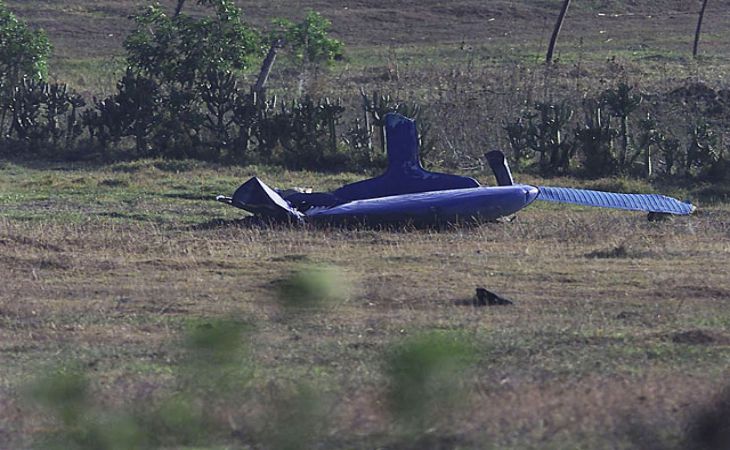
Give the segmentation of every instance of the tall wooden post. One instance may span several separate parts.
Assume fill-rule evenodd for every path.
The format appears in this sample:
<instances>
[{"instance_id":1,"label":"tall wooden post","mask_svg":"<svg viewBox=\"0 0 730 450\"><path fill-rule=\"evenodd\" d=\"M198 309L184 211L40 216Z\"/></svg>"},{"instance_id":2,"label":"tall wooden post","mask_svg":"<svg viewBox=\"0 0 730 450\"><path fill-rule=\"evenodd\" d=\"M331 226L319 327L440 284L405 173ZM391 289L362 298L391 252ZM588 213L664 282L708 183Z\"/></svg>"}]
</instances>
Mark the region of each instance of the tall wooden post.
<instances>
[{"instance_id":1,"label":"tall wooden post","mask_svg":"<svg viewBox=\"0 0 730 450\"><path fill-rule=\"evenodd\" d=\"M709 0L704 0L700 11L696 29L693 50L693 57L697 57L699 41L700 37L702 24L706 7Z\"/></svg>"},{"instance_id":2,"label":"tall wooden post","mask_svg":"<svg viewBox=\"0 0 730 450\"><path fill-rule=\"evenodd\" d=\"M282 40L278 40L273 42L263 63L261 69L254 86L254 91L260 94L265 90L266 85L277 55L278 50L283 47L284 41Z\"/></svg>"},{"instance_id":3,"label":"tall wooden post","mask_svg":"<svg viewBox=\"0 0 730 450\"><path fill-rule=\"evenodd\" d=\"M552 34L547 53L546 58L546 64L550 64L552 62L554 50L557 40L559 34L566 14L570 4L570 0L564 0L564 2L556 24Z\"/></svg>"}]
</instances>

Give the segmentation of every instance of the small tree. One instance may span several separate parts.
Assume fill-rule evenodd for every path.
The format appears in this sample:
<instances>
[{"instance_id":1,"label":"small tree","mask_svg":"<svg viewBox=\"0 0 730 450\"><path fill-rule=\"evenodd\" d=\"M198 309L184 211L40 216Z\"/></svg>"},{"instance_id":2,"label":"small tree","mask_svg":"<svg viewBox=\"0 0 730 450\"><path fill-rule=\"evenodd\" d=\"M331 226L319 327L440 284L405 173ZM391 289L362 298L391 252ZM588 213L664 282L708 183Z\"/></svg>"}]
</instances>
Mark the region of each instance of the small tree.
<instances>
[{"instance_id":1,"label":"small tree","mask_svg":"<svg viewBox=\"0 0 730 450\"><path fill-rule=\"evenodd\" d=\"M536 102L534 108L536 113L531 117L527 139L528 146L535 152L540 155L539 162L540 170L543 175L554 175L568 172L574 144L567 139L570 135L567 128L573 116L574 111L568 103L564 101L558 103L554 103L549 102Z\"/></svg>"},{"instance_id":2,"label":"small tree","mask_svg":"<svg viewBox=\"0 0 730 450\"><path fill-rule=\"evenodd\" d=\"M243 22L241 10L230 0L198 0L200 4L207 5L215 9L214 15L207 17L192 17L181 13L172 17L168 16L159 5L152 5L132 17L135 27L131 34L125 39L124 44L129 65L146 75L157 79L162 83L177 83L184 86L190 86L205 79L205 75L210 71L239 71L247 68L252 59L262 54L262 43L260 34Z\"/></svg>"},{"instance_id":3,"label":"small tree","mask_svg":"<svg viewBox=\"0 0 730 450\"><path fill-rule=\"evenodd\" d=\"M689 176L698 175L704 172L708 172L721 158L721 153L718 147L719 138L709 124L702 119L699 119L688 128L689 143L688 141L685 163L685 173Z\"/></svg>"},{"instance_id":4,"label":"small tree","mask_svg":"<svg viewBox=\"0 0 730 450\"><path fill-rule=\"evenodd\" d=\"M45 33L41 30L33 30L20 20L0 1L0 106L3 112L0 116L0 133L4 134L6 130L6 112L14 89L22 84L23 79L31 79L37 81L45 78L47 74L47 59L51 50L51 46Z\"/></svg>"},{"instance_id":5,"label":"small tree","mask_svg":"<svg viewBox=\"0 0 730 450\"><path fill-rule=\"evenodd\" d=\"M295 23L287 19L274 19L273 23L279 28L273 34L272 39L275 41L280 39L287 43L300 67L299 89L301 94L307 74L312 66L316 69L323 64L329 64L335 60L343 57L344 44L339 40L329 37L331 22L320 14L314 11L309 11L302 22Z\"/></svg>"},{"instance_id":6,"label":"small tree","mask_svg":"<svg viewBox=\"0 0 730 450\"><path fill-rule=\"evenodd\" d=\"M583 103L584 121L577 125L574 132L576 141L584 156L583 166L587 175L594 177L613 175L618 164L617 159L614 154L613 141L618 134L611 123L610 116L607 112L604 103L599 99L585 99Z\"/></svg>"},{"instance_id":7,"label":"small tree","mask_svg":"<svg viewBox=\"0 0 730 450\"><path fill-rule=\"evenodd\" d=\"M230 145L229 127L232 123L233 99L239 94L234 81L235 75L246 69L263 52L262 39L258 32L243 21L241 11L232 0L198 0L198 4L211 8L210 15L193 17L182 12L183 1L179 1L174 15L169 17L159 5L149 6L133 17L135 27L124 43L128 62L134 73L157 84L162 106L150 118L150 128L141 126L145 139L140 144L146 145L146 136L149 132L153 144L161 154L174 157L189 156L217 157L221 146ZM211 84L211 79L218 79L225 75L230 82ZM215 103L222 98L229 99L225 105Z\"/></svg>"},{"instance_id":8,"label":"small tree","mask_svg":"<svg viewBox=\"0 0 730 450\"><path fill-rule=\"evenodd\" d=\"M0 1L0 75L5 86L8 82L17 83L23 78L43 79L47 74L47 59L52 48L45 33L41 30L33 30L24 23L18 20L16 16Z\"/></svg>"},{"instance_id":9,"label":"small tree","mask_svg":"<svg viewBox=\"0 0 730 450\"><path fill-rule=\"evenodd\" d=\"M633 93L633 88L625 83L621 82L616 89L608 89L602 93L601 100L607 107L612 116L620 119L620 133L621 153L618 161L620 170L624 170L633 163L637 155L630 155L630 143L629 118L632 114L640 105L643 99L641 93Z\"/></svg>"},{"instance_id":10,"label":"small tree","mask_svg":"<svg viewBox=\"0 0 730 450\"><path fill-rule=\"evenodd\" d=\"M277 33L286 40L298 61L305 63L319 64L324 63L329 63L343 56L344 43L328 36L331 25L330 21L317 12L310 10L302 22L295 23L287 19L275 19L273 23L281 29Z\"/></svg>"}]
</instances>

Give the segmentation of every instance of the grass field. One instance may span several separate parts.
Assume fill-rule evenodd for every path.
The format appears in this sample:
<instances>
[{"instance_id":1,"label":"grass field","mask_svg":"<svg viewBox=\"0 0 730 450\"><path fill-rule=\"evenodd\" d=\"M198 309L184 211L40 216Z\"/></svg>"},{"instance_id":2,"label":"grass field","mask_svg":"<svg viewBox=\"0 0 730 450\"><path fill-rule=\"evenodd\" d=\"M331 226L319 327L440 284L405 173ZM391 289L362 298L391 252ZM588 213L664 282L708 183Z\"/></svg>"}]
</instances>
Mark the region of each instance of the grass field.
<instances>
[{"instance_id":1,"label":"grass field","mask_svg":"<svg viewBox=\"0 0 730 450\"><path fill-rule=\"evenodd\" d=\"M106 410L153 399L170 388L170 376L182 363L179 340L193 319L235 318L254 327L249 342L257 369L252 383L263 398L248 399L244 410L260 408L272 387L308 380L335 401L321 442L324 448L400 447L386 405L386 354L405 339L428 330L455 331L477 349L472 366L453 382L462 382L467 395L451 420L431 430L429 445L450 448L651 448L641 438L664 439L656 448L676 448L694 417L716 398L727 383L730 352L727 269L730 259L730 210L722 204L708 205L693 217L652 224L642 214L537 205L521 213L515 222L441 231L328 230L254 227L238 221L239 211L211 201L211 194L231 192L244 177L266 168L226 168L183 162L146 161L101 167L25 166L5 162L0 171L0 267L4 275L0 291L0 337L3 366L0 376L0 446L21 449L58 428L48 415L20 399L29 379L56 366L79 364L90 373L93 390ZM277 298L277 281L310 263L339 267L349 286L343 302L310 314L288 315ZM268 169L267 179L326 190L356 177L348 174L323 176ZM515 306L480 308L461 305L481 285L515 300ZM246 447L251 442L233 437L241 424L231 423L229 433L214 444Z\"/></svg>"},{"instance_id":2,"label":"grass field","mask_svg":"<svg viewBox=\"0 0 730 450\"><path fill-rule=\"evenodd\" d=\"M166 448L283 448L644 449L726 449L730 382L730 206L721 199L723 186L652 186L637 180L542 180L519 174L527 183L662 192L698 202L697 215L652 223L642 214L544 204L531 205L512 222L442 230L326 229L258 226L242 219L243 212L212 201L214 194L228 194L253 174L278 187L305 186L324 191L361 178L363 174L294 172L272 167L223 166L189 161L148 160L97 165L0 160L0 449L52 448L131 448L132 418L143 418L185 386L186 373L198 373L196 383L215 380L230 367L213 365L200 373L191 369L191 335L232 320L243 332L231 345L245 370L246 386L238 390L219 388L212 397L193 397L210 428L180 441L159 439ZM314 88L357 98L358 87L378 88L416 99L442 98L441 105L477 98L471 123L479 123L479 140L436 122L435 130L478 149L503 142L499 114L552 83L573 89L578 97L626 75L651 94L689 79L726 89L728 84L729 11L710 1L699 61L689 58L698 2L574 1L559 43L560 64L553 74L540 65L559 1L305 1L239 2L252 22L264 27L272 16L300 18L309 7L332 19L334 34L346 42L349 60L336 65ZM123 63L121 44L138 1L45 0L33 2L6 0L7 5L22 18L46 30L55 46L51 74L89 95L109 92ZM59 367L86 374L91 398L79 419L51 413L29 397L36 379L54 375ZM444 373L430 367L442 398L411 414L423 419L417 426L407 423L393 406L399 389L420 395L418 373L398 378L420 364L398 370L398 358L444 365ZM300 272L326 266L325 289L336 291L332 302L303 309L292 308L282 289ZM515 305L477 308L470 305L476 287L484 287L512 299ZM429 353L435 335L459 342L441 353ZM284 69L274 73L273 89L286 90L292 83ZM462 119L437 110L433 115L452 125ZM448 357L449 349L470 355L457 363ZM485 173L471 173L487 183Z\"/></svg>"}]
</instances>

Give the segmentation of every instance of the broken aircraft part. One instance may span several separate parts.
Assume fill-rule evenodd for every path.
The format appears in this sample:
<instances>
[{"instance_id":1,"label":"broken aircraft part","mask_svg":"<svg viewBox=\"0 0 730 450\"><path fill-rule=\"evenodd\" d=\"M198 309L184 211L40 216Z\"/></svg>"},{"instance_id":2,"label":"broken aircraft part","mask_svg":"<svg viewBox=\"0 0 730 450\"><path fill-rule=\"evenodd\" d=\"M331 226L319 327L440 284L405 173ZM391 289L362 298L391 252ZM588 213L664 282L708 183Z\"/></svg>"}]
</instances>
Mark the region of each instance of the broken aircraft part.
<instances>
[{"instance_id":1,"label":"broken aircraft part","mask_svg":"<svg viewBox=\"0 0 730 450\"><path fill-rule=\"evenodd\" d=\"M687 215L694 211L694 205L665 196L653 194L623 194L559 187L550 187L515 184L504 155L498 151L488 152L486 158L496 178L498 186L486 187L469 177L426 171L419 161L418 137L415 121L398 114L392 113L386 116L386 136L388 159L388 167L383 175L346 185L332 192L318 192L276 191L255 177L240 186L231 197L217 196L218 200L264 218L302 222L343 222L376 224L411 223L421 225L438 224L469 220L494 220L513 214L537 200L664 214Z\"/></svg>"}]
</instances>

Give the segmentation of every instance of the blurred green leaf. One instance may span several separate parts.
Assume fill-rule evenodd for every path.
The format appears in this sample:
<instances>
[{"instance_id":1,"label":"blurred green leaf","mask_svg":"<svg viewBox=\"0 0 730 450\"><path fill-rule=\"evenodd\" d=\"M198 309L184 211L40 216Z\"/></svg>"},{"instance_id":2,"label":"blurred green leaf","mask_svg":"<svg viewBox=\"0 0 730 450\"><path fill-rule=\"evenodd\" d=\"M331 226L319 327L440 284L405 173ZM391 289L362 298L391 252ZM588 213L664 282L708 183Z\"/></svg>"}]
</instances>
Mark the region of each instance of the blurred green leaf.
<instances>
[{"instance_id":1,"label":"blurred green leaf","mask_svg":"<svg viewBox=\"0 0 730 450\"><path fill-rule=\"evenodd\" d=\"M475 358L474 348L468 343L466 335L450 332L432 332L408 338L391 352L386 359L386 373L388 380L388 406L394 418L399 425L412 432L420 432L434 425L438 419L447 415L464 401L464 380L468 370Z\"/></svg>"},{"instance_id":2,"label":"blurred green leaf","mask_svg":"<svg viewBox=\"0 0 730 450\"><path fill-rule=\"evenodd\" d=\"M338 269L328 266L308 266L294 272L287 278L282 281L279 287L279 299L283 306L288 309L304 310L327 307L339 302L343 302L347 297L347 284L343 275Z\"/></svg>"}]
</instances>

